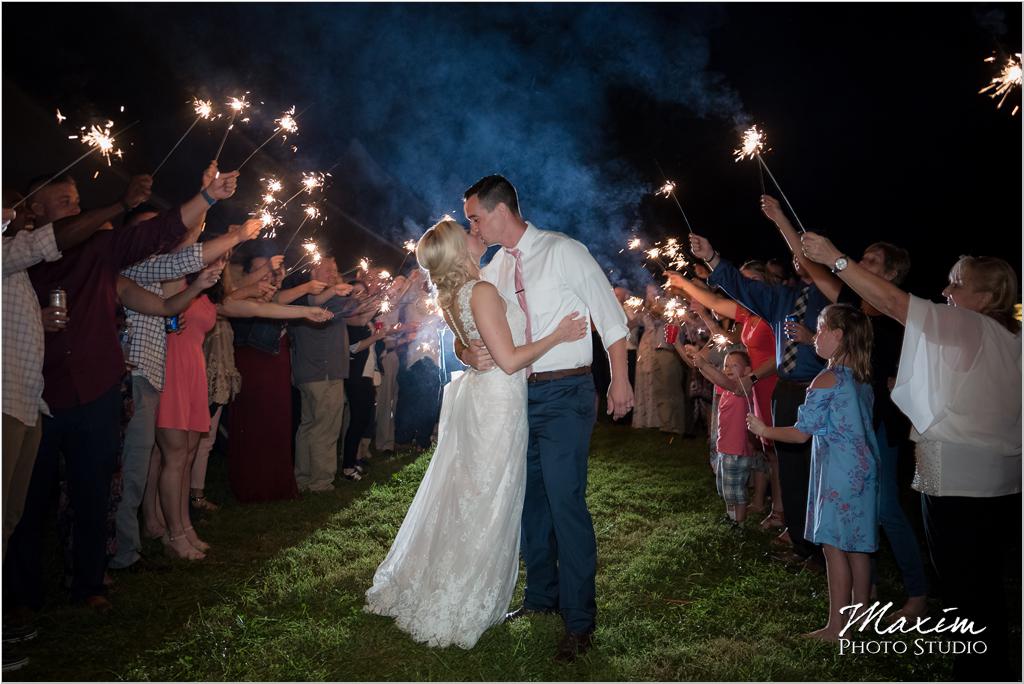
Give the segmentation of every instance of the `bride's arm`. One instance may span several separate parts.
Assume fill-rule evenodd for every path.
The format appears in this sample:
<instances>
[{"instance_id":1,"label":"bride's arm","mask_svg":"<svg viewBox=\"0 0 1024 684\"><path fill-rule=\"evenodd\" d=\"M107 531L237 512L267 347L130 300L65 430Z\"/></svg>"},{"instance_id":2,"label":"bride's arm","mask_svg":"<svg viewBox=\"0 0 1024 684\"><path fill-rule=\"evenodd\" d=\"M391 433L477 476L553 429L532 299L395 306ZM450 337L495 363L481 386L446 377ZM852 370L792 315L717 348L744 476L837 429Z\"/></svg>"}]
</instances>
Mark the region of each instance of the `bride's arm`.
<instances>
[{"instance_id":1,"label":"bride's arm","mask_svg":"<svg viewBox=\"0 0 1024 684\"><path fill-rule=\"evenodd\" d=\"M515 347L505 314L504 302L497 290L492 284L482 281L473 286L470 304L477 328L483 341L496 364L507 374L511 374L530 365L558 344L581 339L587 334L588 326L585 318L579 318L577 313L565 317L554 332L541 339L519 347Z\"/></svg>"}]
</instances>

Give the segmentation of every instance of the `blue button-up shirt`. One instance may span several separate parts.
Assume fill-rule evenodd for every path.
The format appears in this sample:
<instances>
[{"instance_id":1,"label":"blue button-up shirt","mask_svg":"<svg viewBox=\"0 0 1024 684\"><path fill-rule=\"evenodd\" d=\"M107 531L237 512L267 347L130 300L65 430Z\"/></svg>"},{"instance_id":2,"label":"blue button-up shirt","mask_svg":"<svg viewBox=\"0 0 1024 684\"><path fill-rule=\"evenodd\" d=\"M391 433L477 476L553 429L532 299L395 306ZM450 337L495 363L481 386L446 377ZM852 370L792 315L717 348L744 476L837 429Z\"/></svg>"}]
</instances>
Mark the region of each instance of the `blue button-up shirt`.
<instances>
[{"instance_id":1,"label":"blue button-up shirt","mask_svg":"<svg viewBox=\"0 0 1024 684\"><path fill-rule=\"evenodd\" d=\"M749 279L741 275L737 268L723 259L714 270L708 280L709 284L719 286L732 298L763 319L772 327L776 344L776 359L779 377L785 380L809 382L824 368L825 363L814 351L813 345L801 344L797 347L796 368L787 374L781 366L787 339L784 329L785 318L793 312L796 301L803 284L794 287L775 285ZM810 284L805 313L802 323L812 331L816 329L818 316L824 307L830 303L817 287Z\"/></svg>"}]
</instances>

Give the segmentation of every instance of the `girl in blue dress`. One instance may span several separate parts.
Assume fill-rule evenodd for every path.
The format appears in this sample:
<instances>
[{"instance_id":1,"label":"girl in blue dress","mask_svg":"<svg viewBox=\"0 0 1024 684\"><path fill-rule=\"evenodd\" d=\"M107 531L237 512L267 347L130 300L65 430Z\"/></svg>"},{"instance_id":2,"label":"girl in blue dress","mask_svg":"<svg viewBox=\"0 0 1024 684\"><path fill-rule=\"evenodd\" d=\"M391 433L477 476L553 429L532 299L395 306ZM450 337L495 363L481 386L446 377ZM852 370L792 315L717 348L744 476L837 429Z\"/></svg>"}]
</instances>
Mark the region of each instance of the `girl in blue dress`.
<instances>
[{"instance_id":1,"label":"girl in blue dress","mask_svg":"<svg viewBox=\"0 0 1024 684\"><path fill-rule=\"evenodd\" d=\"M807 391L805 403L799 408L797 423L791 427L770 427L752 414L747 420L750 431L762 438L791 443L813 441L806 524L807 539L823 545L826 559L830 606L828 625L805 636L836 642L844 622L840 609L858 603L870 605L870 554L877 549L878 451L872 420L873 393L870 383L872 327L862 310L843 304L827 306L819 316L814 345L817 354L828 361L827 367L813 381Z\"/></svg>"}]
</instances>

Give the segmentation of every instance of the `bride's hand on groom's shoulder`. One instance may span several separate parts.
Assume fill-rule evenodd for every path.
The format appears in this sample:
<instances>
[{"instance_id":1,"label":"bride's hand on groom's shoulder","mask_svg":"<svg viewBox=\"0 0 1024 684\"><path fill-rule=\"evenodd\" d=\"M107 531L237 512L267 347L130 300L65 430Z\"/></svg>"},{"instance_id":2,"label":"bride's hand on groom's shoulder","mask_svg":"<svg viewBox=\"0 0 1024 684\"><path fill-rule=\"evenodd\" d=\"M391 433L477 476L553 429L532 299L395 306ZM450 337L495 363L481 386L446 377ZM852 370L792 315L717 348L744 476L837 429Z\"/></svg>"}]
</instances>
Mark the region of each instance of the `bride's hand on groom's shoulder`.
<instances>
[{"instance_id":1,"label":"bride's hand on groom's shoulder","mask_svg":"<svg viewBox=\"0 0 1024 684\"><path fill-rule=\"evenodd\" d=\"M589 322L586 316L581 317L579 311L574 311L573 313L564 317L557 327L556 332L561 342L573 342L581 339L586 335L589 330Z\"/></svg>"}]
</instances>

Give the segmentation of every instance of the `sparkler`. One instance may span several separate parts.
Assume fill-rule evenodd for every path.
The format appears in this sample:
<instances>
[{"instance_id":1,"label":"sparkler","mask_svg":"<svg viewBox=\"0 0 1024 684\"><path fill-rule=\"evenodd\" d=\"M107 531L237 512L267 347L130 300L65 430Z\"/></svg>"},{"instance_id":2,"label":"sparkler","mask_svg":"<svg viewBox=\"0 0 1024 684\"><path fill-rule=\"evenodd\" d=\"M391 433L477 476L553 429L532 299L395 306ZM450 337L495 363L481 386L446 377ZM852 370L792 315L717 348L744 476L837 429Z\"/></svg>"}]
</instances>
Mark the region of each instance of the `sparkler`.
<instances>
[{"instance_id":1,"label":"sparkler","mask_svg":"<svg viewBox=\"0 0 1024 684\"><path fill-rule=\"evenodd\" d=\"M123 155L120 150L114 150L114 145L115 141L109 130L113 127L113 121L108 121L106 125L102 128L94 124L89 128L87 132L79 136L69 136L69 139L78 139L84 144L98 150L103 155L109 167L111 164L110 155L115 153L119 158ZM84 125L81 130L86 131Z\"/></svg>"},{"instance_id":2,"label":"sparkler","mask_svg":"<svg viewBox=\"0 0 1024 684\"><path fill-rule=\"evenodd\" d=\"M306 253L296 264L286 271L286 276L290 274L305 264L307 266L314 266L319 265L322 261L322 256L317 245L311 239L302 244L302 248ZM307 264L307 259L309 263Z\"/></svg>"},{"instance_id":3,"label":"sparkler","mask_svg":"<svg viewBox=\"0 0 1024 684\"><path fill-rule=\"evenodd\" d=\"M627 298L625 302L626 306L635 310L643 306L643 299L636 296Z\"/></svg>"},{"instance_id":4,"label":"sparkler","mask_svg":"<svg viewBox=\"0 0 1024 684\"><path fill-rule=\"evenodd\" d=\"M99 145L86 142L90 148L84 153L65 167L56 173L35 189L13 205L10 209L15 209L26 201L36 193L64 174L84 159L100 149ZM140 122L136 120L113 134L109 134L109 128L106 129L105 138L111 150L116 138ZM121 151L117 150L115 153L120 159ZM76 139L80 136L69 136L69 139Z\"/></svg>"},{"instance_id":5,"label":"sparkler","mask_svg":"<svg viewBox=\"0 0 1024 684\"><path fill-rule=\"evenodd\" d=\"M1001 108L1008 95L1016 88L1020 88L1022 84L1022 76L1021 53L1017 53L1013 56L1009 57L999 73L992 79L990 83L979 91L979 95L991 91L988 96L993 99L999 98L996 109ZM1019 110L1019 106L1015 105L1010 116L1016 115ZM996 57L989 57L983 61L991 63L996 61Z\"/></svg>"},{"instance_id":6,"label":"sparkler","mask_svg":"<svg viewBox=\"0 0 1024 684\"><path fill-rule=\"evenodd\" d=\"M209 120L212 116L213 109L212 105L212 101L205 101L195 97L192 102L196 117L192 123L186 130L159 164L151 175L155 176L169 158L200 120Z\"/></svg>"},{"instance_id":7,"label":"sparkler","mask_svg":"<svg viewBox=\"0 0 1024 684\"><path fill-rule=\"evenodd\" d=\"M764 134L755 125L745 131L743 135L741 147L734 151L735 161L738 162L745 158L757 160L761 169L766 172L778 191L797 224L798 229L802 234L806 231L781 187L763 158L762 153L770 150L765 148L765 141ZM766 194L762 175L761 182L761 195Z\"/></svg>"},{"instance_id":8,"label":"sparkler","mask_svg":"<svg viewBox=\"0 0 1024 684\"><path fill-rule=\"evenodd\" d=\"M379 311L381 313L389 313L392 309L392 305L390 300L386 298L383 298L380 304Z\"/></svg>"},{"instance_id":9,"label":"sparkler","mask_svg":"<svg viewBox=\"0 0 1024 684\"><path fill-rule=\"evenodd\" d=\"M67 119L67 117L63 116L58 108L56 111L56 116L58 125L62 125L63 121Z\"/></svg>"},{"instance_id":10,"label":"sparkler","mask_svg":"<svg viewBox=\"0 0 1024 684\"><path fill-rule=\"evenodd\" d=\"M298 132L297 117L295 114L295 106L292 106L289 110L285 111L280 118L273 120L277 127L272 134L249 155L237 168L240 169L261 149L275 138L278 133L284 132L283 141L287 140L288 134L294 134Z\"/></svg>"},{"instance_id":11,"label":"sparkler","mask_svg":"<svg viewBox=\"0 0 1024 684\"><path fill-rule=\"evenodd\" d=\"M671 197L675 203L681 214L687 227L688 232L691 236L693 233L690 223L684 210L675 193L676 187L676 183L670 180L666 180L665 184L654 194L665 197Z\"/></svg>"},{"instance_id":12,"label":"sparkler","mask_svg":"<svg viewBox=\"0 0 1024 684\"><path fill-rule=\"evenodd\" d=\"M286 244L283 251L286 251L295 238L300 234L304 226L308 220L317 218L320 216L320 212L319 208L312 204L307 204L303 209L305 216L292 236Z\"/></svg>"},{"instance_id":13,"label":"sparkler","mask_svg":"<svg viewBox=\"0 0 1024 684\"><path fill-rule=\"evenodd\" d=\"M227 138L234 125L235 120L238 114L242 112L251 105L244 99L248 92L240 99L234 96L226 103L232 112L229 122L214 158L214 161L218 161L225 144Z\"/></svg>"},{"instance_id":14,"label":"sparkler","mask_svg":"<svg viewBox=\"0 0 1024 684\"><path fill-rule=\"evenodd\" d=\"M370 261L367 257L363 257L358 263L358 265L346 271L339 275L344 276L350 274L357 271L362 270L364 273L369 271L370 267Z\"/></svg>"},{"instance_id":15,"label":"sparkler","mask_svg":"<svg viewBox=\"0 0 1024 684\"><path fill-rule=\"evenodd\" d=\"M313 190L323 187L326 181L327 174L320 172L304 172L301 183L302 187L294 194L285 201L281 206L286 206L301 193L305 192L312 195Z\"/></svg>"}]
</instances>

